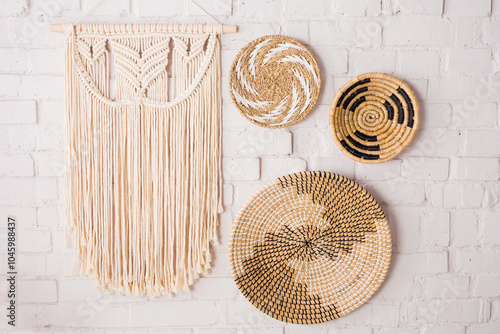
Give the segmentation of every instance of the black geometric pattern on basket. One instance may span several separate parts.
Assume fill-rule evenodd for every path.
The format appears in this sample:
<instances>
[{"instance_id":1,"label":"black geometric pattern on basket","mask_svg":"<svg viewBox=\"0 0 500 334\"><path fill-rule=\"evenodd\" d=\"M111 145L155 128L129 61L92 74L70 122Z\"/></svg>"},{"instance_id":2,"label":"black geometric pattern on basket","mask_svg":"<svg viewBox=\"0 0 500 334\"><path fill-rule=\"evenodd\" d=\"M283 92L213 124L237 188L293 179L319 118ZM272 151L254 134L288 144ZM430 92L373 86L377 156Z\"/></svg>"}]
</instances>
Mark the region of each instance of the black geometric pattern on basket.
<instances>
[{"instance_id":1,"label":"black geometric pattern on basket","mask_svg":"<svg viewBox=\"0 0 500 334\"><path fill-rule=\"evenodd\" d=\"M412 139L418 124L418 104L412 91L399 79L387 74L379 73L368 73L357 77L344 86L337 94L332 105L331 117L332 131L336 140L347 154L362 162L383 162L391 159L406 147Z\"/></svg>"},{"instance_id":2,"label":"black geometric pattern on basket","mask_svg":"<svg viewBox=\"0 0 500 334\"><path fill-rule=\"evenodd\" d=\"M359 306L358 302L352 305L343 300L346 292L366 275L385 273L384 269L378 268L367 259L363 259L364 251L359 249L359 245L364 244L368 235L372 235L371 244L378 233L382 235L381 241L388 237L389 243L381 243L388 248L382 250L390 253L390 237L381 232L380 228L387 224L383 211L370 194L355 182L336 174L321 172L304 172L281 177L257 193L240 214L234 225L230 245L230 258L235 282L245 297L255 306L267 314L281 321L303 324L319 323L337 318ZM338 278L318 271L329 267L343 269L349 259L366 261L367 270L356 273L345 282L337 282L345 288L334 287ZM260 200L262 204L278 210L284 209L286 218L280 219L260 220L260 213L250 211L251 204ZM252 230L256 232L266 230L262 237L257 237L248 255L236 254L235 249L248 249L238 244L239 233L251 234ZM237 262L242 262L237 273L233 266ZM376 288L378 283L370 282ZM366 249L372 249L369 244Z\"/></svg>"},{"instance_id":3,"label":"black geometric pattern on basket","mask_svg":"<svg viewBox=\"0 0 500 334\"><path fill-rule=\"evenodd\" d=\"M321 242L318 246L323 245L326 250L333 250L333 252L326 251L326 255L330 256L333 261L336 257L337 253L341 250L350 254L354 242L364 242L366 233L375 233L376 230L372 220L365 221L365 217L354 208L358 203L352 202L349 198L341 196L340 192L335 194L340 196L325 196L324 188L325 184L318 182L307 174L295 174L296 178L293 180L287 176L279 178L280 183L283 188L291 187L296 191L298 195L308 194L314 204L318 204L324 207L321 213L323 219L327 222L326 228L321 231L315 228L316 233L311 236L310 242L317 243ZM373 219L384 219L384 215L378 204L374 200L370 195L372 201L363 203L367 209L373 210L374 214ZM339 175L329 173L325 173L325 179L339 182L346 185L350 191L356 184L350 180L342 177L338 179ZM340 233L341 239L334 239L335 233L341 228L347 228L357 232L357 234L346 234ZM338 206L344 207L344 211L340 212L335 208ZM347 216L346 212L353 212ZM310 229L310 224L306 226ZM321 247L320 251L325 251Z\"/></svg>"},{"instance_id":4,"label":"black geometric pattern on basket","mask_svg":"<svg viewBox=\"0 0 500 334\"><path fill-rule=\"evenodd\" d=\"M323 317L338 318L339 314L334 304L330 305L324 304L320 296L309 291L307 284L298 283L296 279L299 273L291 267L287 266L284 260L276 260L276 252L289 256L288 260L298 258L308 261L313 257L317 247L305 245L307 241L303 240L302 231L292 230L285 226L277 234L267 233L264 242L256 245L252 256L243 261L245 275L237 277L234 280L248 300L262 300L265 295L266 302L260 301L258 308L281 321L288 321L287 313L292 309L297 323L306 324L310 323L313 318ZM304 306L297 308L298 304ZM267 264L262 267L262 263ZM246 283L251 281L251 285Z\"/></svg>"}]
</instances>

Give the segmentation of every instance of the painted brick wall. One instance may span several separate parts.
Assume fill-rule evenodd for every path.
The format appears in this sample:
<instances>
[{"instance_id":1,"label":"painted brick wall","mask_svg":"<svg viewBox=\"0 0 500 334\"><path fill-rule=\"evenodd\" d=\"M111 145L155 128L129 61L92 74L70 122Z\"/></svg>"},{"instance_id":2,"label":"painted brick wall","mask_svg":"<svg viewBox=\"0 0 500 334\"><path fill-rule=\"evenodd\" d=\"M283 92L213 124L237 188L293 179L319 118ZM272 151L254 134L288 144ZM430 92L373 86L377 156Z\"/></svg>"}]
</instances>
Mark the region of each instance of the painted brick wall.
<instances>
[{"instance_id":1,"label":"painted brick wall","mask_svg":"<svg viewBox=\"0 0 500 334\"><path fill-rule=\"evenodd\" d=\"M222 36L223 54L225 211L221 216L221 245L213 247L213 271L197 281L192 290L168 299L99 295L90 279L72 276L72 244L65 245L63 214L63 34L48 32L48 22L74 22L96 0L1 0L0 7L0 152L1 274L5 274L5 224L7 214L17 215L19 247L18 326L29 332L144 333L207 334L211 333L316 334L374 334L378 333L439 334L500 334L500 126L500 0L197 0L222 21L239 25L239 34ZM347 316L328 323L306 327L283 324L259 312L241 296L230 277L227 248L232 221L244 201L264 183L286 173L306 170L324 170L340 173L361 183L380 201L389 217L394 243L392 264L386 282L368 303ZM324 83L318 106L303 122L284 130L268 131L246 122L232 104L226 88L229 68L239 49L252 40L267 34L285 34L304 42L318 58ZM327 114L334 94L349 78L367 71L382 71L398 75L410 84L421 103L421 128L411 146L394 160L380 165L358 164L341 154L329 134ZM133 22L206 22L200 11L185 0L108 0L87 19ZM6 282L2 275L0 298L5 301ZM3 314L0 326L2 332L6 327Z\"/></svg>"}]
</instances>

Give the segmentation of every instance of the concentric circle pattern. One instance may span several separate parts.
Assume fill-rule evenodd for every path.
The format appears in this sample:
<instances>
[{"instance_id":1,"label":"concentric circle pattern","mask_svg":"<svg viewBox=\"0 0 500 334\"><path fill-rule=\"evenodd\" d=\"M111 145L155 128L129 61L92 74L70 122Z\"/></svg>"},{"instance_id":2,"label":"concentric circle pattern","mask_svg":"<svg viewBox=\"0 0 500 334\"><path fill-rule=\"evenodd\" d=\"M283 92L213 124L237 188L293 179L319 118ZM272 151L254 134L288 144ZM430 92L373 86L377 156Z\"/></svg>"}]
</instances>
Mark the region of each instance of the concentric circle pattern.
<instances>
[{"instance_id":1,"label":"concentric circle pattern","mask_svg":"<svg viewBox=\"0 0 500 334\"><path fill-rule=\"evenodd\" d=\"M281 177L266 185L248 200L235 220L229 244L229 257L232 274L239 289L252 304L263 312L279 320L292 323L309 324L324 322L340 317L354 310L368 300L382 283L389 266L391 254L391 238L387 220L380 206L366 190L353 181L337 174L322 172L302 172Z\"/></svg>"},{"instance_id":2,"label":"concentric circle pattern","mask_svg":"<svg viewBox=\"0 0 500 334\"><path fill-rule=\"evenodd\" d=\"M416 97L409 87L401 80L391 75L383 73L366 73L352 79L339 90L334 98L330 111L330 126L334 140L342 151L354 160L366 163L381 163L392 159L408 146L415 134L419 124L419 107Z\"/></svg>"},{"instance_id":3,"label":"concentric circle pattern","mask_svg":"<svg viewBox=\"0 0 500 334\"><path fill-rule=\"evenodd\" d=\"M229 89L233 101L242 114L249 120L258 125L269 128L281 128L290 126L302 120L313 108L318 98L321 84L320 70L314 57L309 50L299 42L291 38L282 36L264 36L249 43L237 55L232 65L229 75Z\"/></svg>"}]
</instances>

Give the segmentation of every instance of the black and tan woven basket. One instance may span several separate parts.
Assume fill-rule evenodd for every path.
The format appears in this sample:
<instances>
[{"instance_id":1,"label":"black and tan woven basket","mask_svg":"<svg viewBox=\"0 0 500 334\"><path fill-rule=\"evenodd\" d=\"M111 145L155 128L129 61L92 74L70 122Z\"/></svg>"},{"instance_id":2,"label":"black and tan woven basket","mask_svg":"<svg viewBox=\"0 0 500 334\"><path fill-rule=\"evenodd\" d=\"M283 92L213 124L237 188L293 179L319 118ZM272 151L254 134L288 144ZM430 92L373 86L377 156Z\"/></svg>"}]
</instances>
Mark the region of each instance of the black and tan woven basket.
<instances>
[{"instance_id":1,"label":"black and tan woven basket","mask_svg":"<svg viewBox=\"0 0 500 334\"><path fill-rule=\"evenodd\" d=\"M316 103L319 95L321 84L321 79L319 67L312 53L298 41L288 37L271 35L259 38L246 45L239 53L234 60L229 75L229 90L233 101L243 116L253 123L266 128L281 128L290 126L302 120L312 109Z\"/></svg>"},{"instance_id":2,"label":"black and tan woven basket","mask_svg":"<svg viewBox=\"0 0 500 334\"><path fill-rule=\"evenodd\" d=\"M391 255L391 238L387 220L381 208L371 195L357 183L337 174L322 172L303 172L280 177L262 188L247 201L235 220L229 244L230 265L233 277L239 289L252 304L263 312L279 320L292 323L309 324L324 322L340 317L354 310L368 300L382 283L389 266Z\"/></svg>"},{"instance_id":3,"label":"black and tan woven basket","mask_svg":"<svg viewBox=\"0 0 500 334\"><path fill-rule=\"evenodd\" d=\"M409 145L416 133L419 122L419 105L413 92L403 81L391 75L383 73L366 73L352 79L341 88L335 96L330 109L330 126L333 137L339 148L348 156L357 161L365 163L381 163L392 159Z\"/></svg>"}]
</instances>

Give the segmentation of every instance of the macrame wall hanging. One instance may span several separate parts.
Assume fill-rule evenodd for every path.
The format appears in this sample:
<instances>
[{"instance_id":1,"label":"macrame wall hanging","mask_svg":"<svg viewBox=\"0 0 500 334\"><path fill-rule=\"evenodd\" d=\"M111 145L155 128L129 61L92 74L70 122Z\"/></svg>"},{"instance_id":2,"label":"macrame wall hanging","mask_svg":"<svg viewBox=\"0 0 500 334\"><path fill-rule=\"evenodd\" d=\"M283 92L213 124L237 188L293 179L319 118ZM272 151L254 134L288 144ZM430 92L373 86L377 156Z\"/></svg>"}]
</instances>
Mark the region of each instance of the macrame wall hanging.
<instances>
[{"instance_id":1,"label":"macrame wall hanging","mask_svg":"<svg viewBox=\"0 0 500 334\"><path fill-rule=\"evenodd\" d=\"M210 268L209 242L216 240L216 228L221 207L221 137L220 48L221 25L107 24L80 24L68 28L66 47L66 134L67 138L66 219L74 235L75 247L75 263L79 264L81 273L93 277L98 287L104 291L140 295L163 295L185 289L202 273Z\"/></svg>"}]
</instances>

